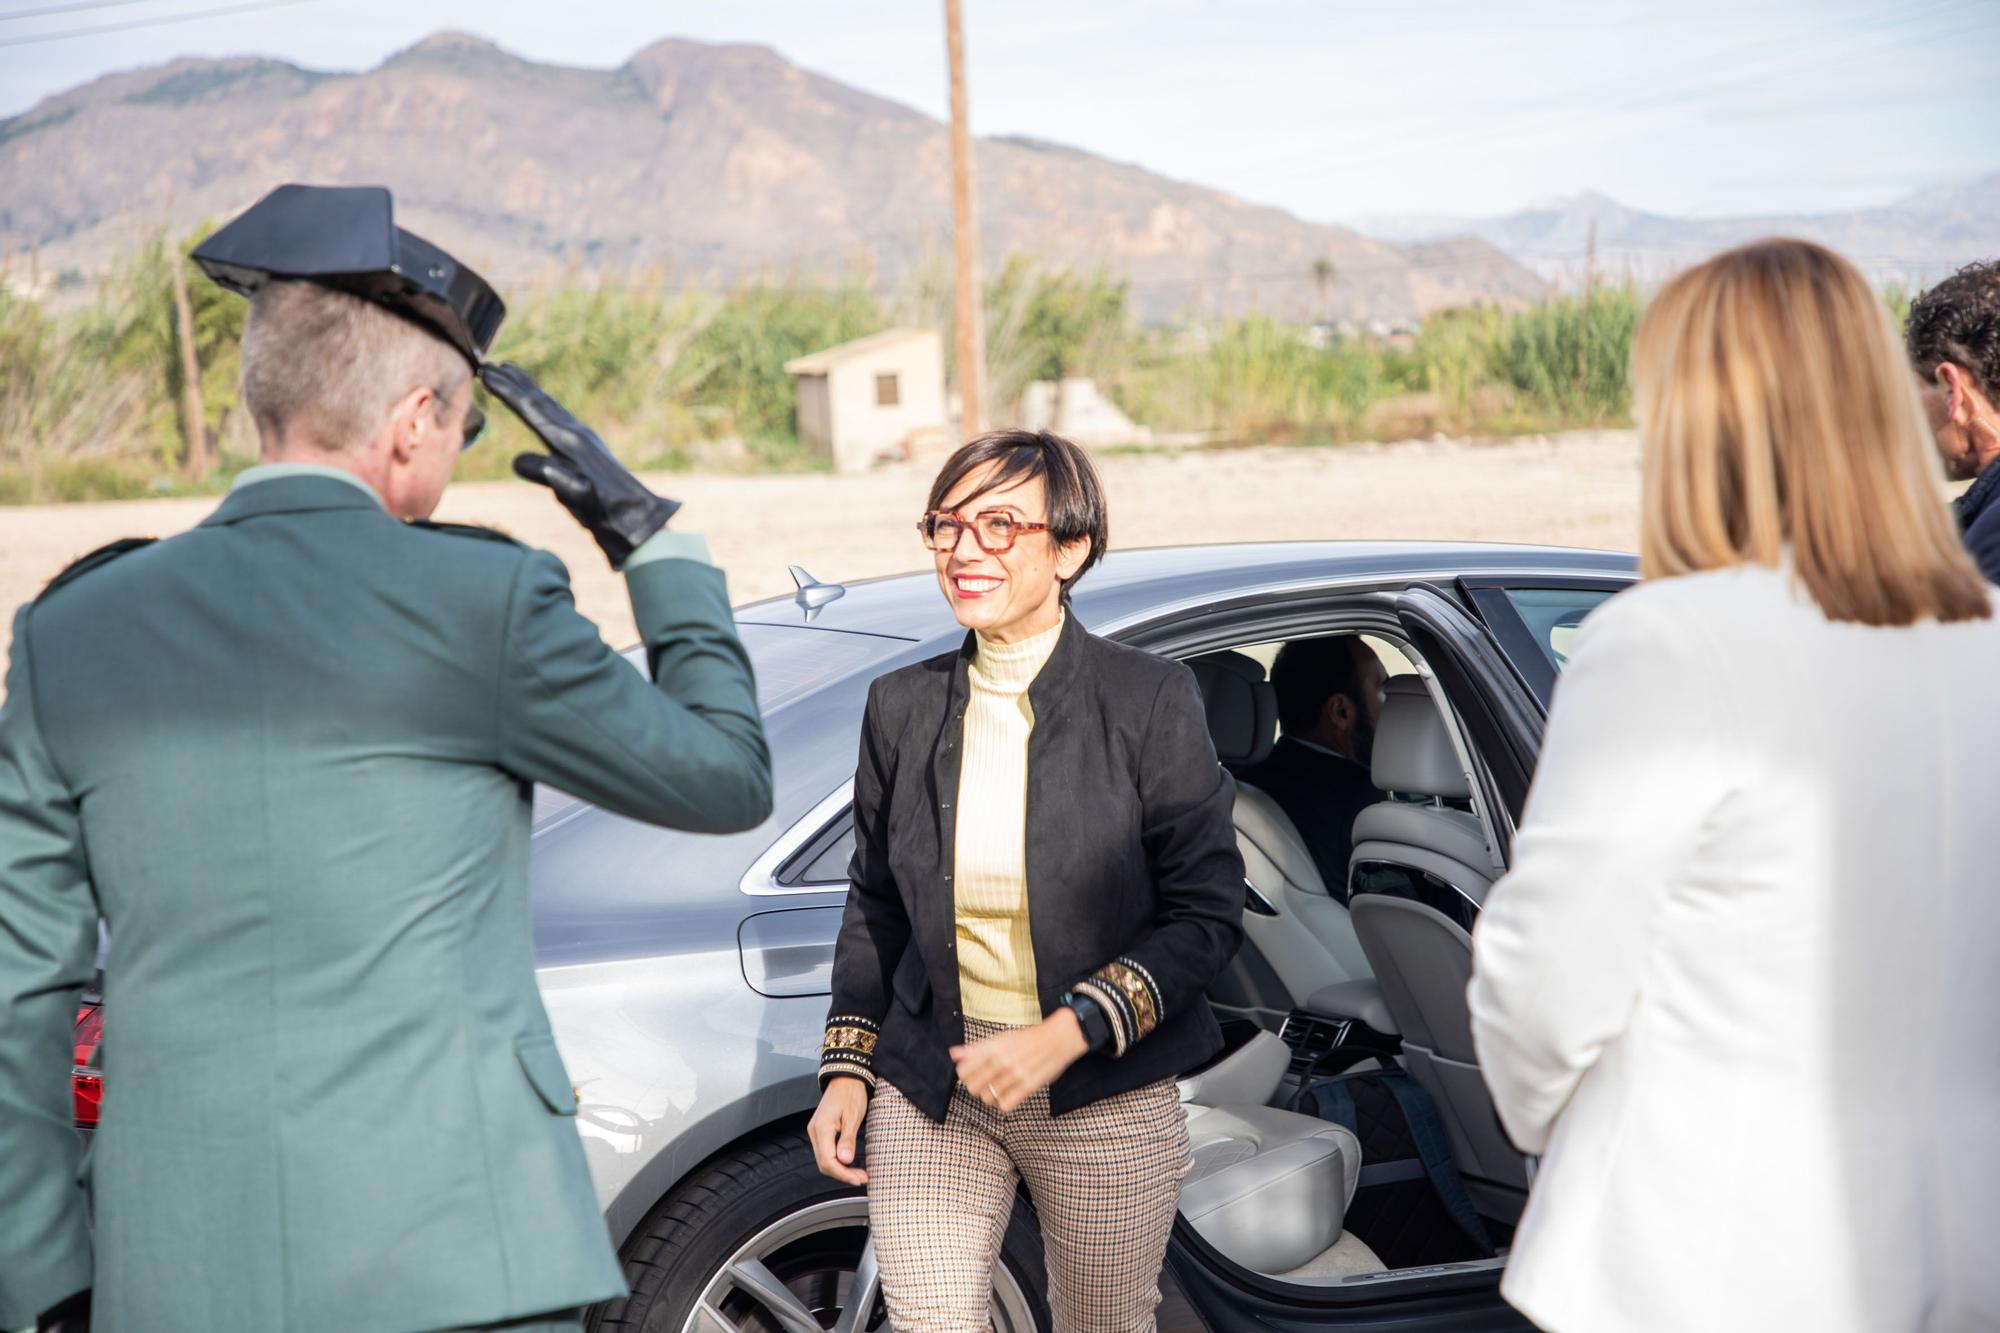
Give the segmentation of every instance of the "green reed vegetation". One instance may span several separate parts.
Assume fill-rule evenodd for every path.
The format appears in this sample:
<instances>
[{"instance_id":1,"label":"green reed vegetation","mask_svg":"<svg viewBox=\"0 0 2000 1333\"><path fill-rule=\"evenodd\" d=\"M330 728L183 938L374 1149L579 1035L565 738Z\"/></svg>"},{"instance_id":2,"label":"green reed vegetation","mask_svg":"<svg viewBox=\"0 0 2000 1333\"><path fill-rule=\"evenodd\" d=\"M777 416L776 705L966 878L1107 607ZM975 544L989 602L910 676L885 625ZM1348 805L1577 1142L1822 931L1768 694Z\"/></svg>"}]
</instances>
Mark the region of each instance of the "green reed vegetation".
<instances>
[{"instance_id":1,"label":"green reed vegetation","mask_svg":"<svg viewBox=\"0 0 2000 1333\"><path fill-rule=\"evenodd\" d=\"M1219 443L1321 443L1436 431L1501 433L1627 421L1626 365L1642 299L1629 285L1509 311L1483 307L1434 313L1417 330L1387 337L1314 329L1265 314L1144 326L1134 317L1124 284L1100 274L1041 266L1017 255L992 274L986 288L989 417L1005 422L1031 379L1089 374L1142 426ZM796 439L788 359L899 323L951 328L949 276L933 264L884 297L864 275L774 277L723 288L668 284L659 274L565 275L517 296L494 356L519 362L638 467L813 468ZM115 268L88 300L52 308L0 289L0 503L210 491L255 459L256 437L236 396L244 302L215 288L184 259L198 235L176 245L159 238ZM204 476L190 470L172 265L182 264L192 318L202 414L216 465ZM464 459L460 476L500 476L529 437L504 411L490 412L492 437Z\"/></svg>"}]
</instances>

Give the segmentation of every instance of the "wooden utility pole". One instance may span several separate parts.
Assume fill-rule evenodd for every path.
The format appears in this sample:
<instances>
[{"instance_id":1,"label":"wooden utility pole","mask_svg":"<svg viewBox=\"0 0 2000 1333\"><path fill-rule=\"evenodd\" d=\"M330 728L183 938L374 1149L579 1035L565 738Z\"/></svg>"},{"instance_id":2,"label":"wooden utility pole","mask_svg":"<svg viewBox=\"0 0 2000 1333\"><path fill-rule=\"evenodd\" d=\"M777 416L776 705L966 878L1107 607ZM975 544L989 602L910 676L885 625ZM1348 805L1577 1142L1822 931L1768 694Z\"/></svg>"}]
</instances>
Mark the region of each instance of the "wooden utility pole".
<instances>
[{"instance_id":1,"label":"wooden utility pole","mask_svg":"<svg viewBox=\"0 0 2000 1333\"><path fill-rule=\"evenodd\" d=\"M178 244L169 235L165 244L176 316L177 339L182 379L182 415L186 450L184 463L188 478L195 482L205 481L211 467L203 410L200 369L195 346L193 316L185 278L185 261Z\"/></svg>"},{"instance_id":2,"label":"wooden utility pole","mask_svg":"<svg viewBox=\"0 0 2000 1333\"><path fill-rule=\"evenodd\" d=\"M956 355L961 401L961 430L967 439L984 430L983 400L984 362L983 319L974 197L973 158L967 108L961 0L945 0L951 124L950 139L954 236Z\"/></svg>"}]
</instances>

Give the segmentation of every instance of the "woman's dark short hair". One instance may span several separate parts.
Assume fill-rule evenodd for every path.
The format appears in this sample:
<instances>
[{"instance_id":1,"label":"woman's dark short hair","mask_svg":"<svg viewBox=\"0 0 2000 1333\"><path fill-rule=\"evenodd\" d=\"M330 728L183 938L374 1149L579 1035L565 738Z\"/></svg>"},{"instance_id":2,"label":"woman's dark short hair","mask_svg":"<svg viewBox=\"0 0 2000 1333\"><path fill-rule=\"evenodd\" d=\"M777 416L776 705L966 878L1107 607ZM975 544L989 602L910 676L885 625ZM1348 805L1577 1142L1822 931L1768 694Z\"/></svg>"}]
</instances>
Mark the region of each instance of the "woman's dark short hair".
<instances>
[{"instance_id":1,"label":"woman's dark short hair","mask_svg":"<svg viewBox=\"0 0 2000 1333\"><path fill-rule=\"evenodd\" d=\"M1970 264L1936 284L1912 302L1906 325L1906 350L1917 373L1926 383L1934 380L1938 364L1950 360L1969 373L1982 393L1992 398L2000 394L2000 261Z\"/></svg>"},{"instance_id":2,"label":"woman's dark short hair","mask_svg":"<svg viewBox=\"0 0 2000 1333\"><path fill-rule=\"evenodd\" d=\"M1103 556L1108 540L1108 515L1100 479L1086 452L1071 441L1045 431L1005 430L986 433L963 445L948 458L931 486L926 509L933 512L943 507L946 498L969 475L990 464L999 465L982 489L970 499L1034 478L1042 479L1045 490L1050 539L1063 546L1088 537L1091 546L1084 562L1064 585L1061 594L1066 600L1073 585Z\"/></svg>"}]
</instances>

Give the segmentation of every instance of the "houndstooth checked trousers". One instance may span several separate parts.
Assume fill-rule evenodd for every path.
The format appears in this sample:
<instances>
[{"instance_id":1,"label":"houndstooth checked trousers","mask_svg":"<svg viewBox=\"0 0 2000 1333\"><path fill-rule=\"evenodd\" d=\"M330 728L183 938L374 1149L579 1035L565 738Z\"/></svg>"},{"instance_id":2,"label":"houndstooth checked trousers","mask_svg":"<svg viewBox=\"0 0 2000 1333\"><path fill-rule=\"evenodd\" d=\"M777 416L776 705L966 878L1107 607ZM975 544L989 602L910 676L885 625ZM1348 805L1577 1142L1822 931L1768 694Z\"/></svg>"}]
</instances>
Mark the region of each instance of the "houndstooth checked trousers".
<instances>
[{"instance_id":1,"label":"houndstooth checked trousers","mask_svg":"<svg viewBox=\"0 0 2000 1333\"><path fill-rule=\"evenodd\" d=\"M1046 1089L1006 1116L957 1088L942 1125L932 1121L885 1081L878 1082L865 1122L870 1221L890 1323L897 1333L984 1333L989 1324L993 1276L1017 1185L1024 1183L1041 1222L1055 1333L1153 1333L1159 1295L1158 1278L1190 1155L1187 1126L1173 1080L1164 1080L1051 1118ZM967 1019L968 1042L1004 1030L1004 1025Z\"/></svg>"}]
</instances>

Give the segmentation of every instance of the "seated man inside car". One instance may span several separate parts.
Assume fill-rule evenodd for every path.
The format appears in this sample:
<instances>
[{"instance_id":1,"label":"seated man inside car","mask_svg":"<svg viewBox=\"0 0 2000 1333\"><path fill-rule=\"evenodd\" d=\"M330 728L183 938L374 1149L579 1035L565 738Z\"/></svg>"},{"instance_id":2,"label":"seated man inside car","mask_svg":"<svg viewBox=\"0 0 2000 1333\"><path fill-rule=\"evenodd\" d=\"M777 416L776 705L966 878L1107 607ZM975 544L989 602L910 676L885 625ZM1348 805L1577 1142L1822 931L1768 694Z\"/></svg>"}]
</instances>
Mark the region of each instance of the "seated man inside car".
<instances>
[{"instance_id":1,"label":"seated man inside car","mask_svg":"<svg viewBox=\"0 0 2000 1333\"><path fill-rule=\"evenodd\" d=\"M1289 641L1280 649L1270 673L1282 736L1268 757L1236 776L1274 798L1289 816L1314 859L1328 892L1344 903L1353 824L1361 809L1382 799L1369 773L1375 732L1383 706L1386 668L1357 634Z\"/></svg>"}]
</instances>

